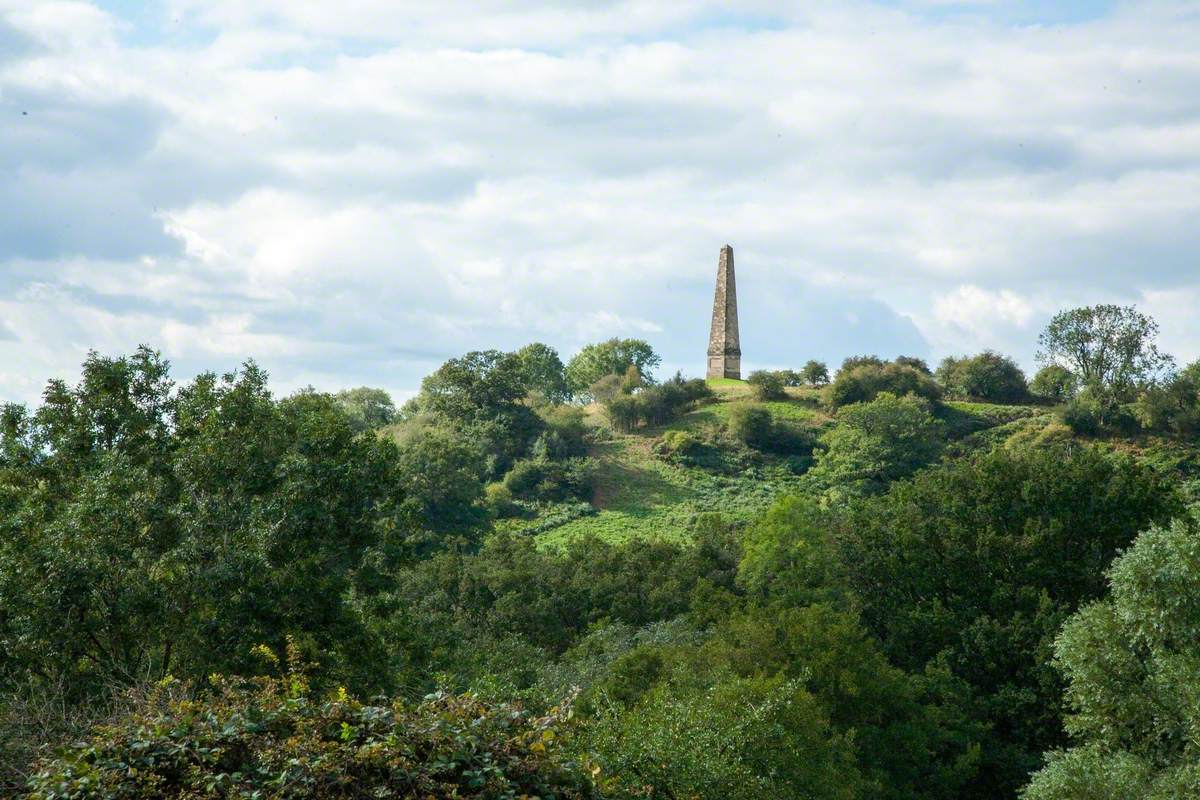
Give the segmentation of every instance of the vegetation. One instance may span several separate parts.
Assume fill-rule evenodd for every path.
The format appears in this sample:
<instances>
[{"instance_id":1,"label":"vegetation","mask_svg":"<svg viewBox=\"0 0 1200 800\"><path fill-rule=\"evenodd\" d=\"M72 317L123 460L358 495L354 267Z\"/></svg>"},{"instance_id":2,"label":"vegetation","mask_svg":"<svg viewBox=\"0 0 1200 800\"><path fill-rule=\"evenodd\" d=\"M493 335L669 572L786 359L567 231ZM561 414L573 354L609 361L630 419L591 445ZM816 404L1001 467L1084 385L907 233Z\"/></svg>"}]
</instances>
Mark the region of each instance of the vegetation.
<instances>
[{"instance_id":1,"label":"vegetation","mask_svg":"<svg viewBox=\"0 0 1200 800\"><path fill-rule=\"evenodd\" d=\"M41 406L0 409L0 795L42 798L324 797L807 798L814 800L1052 800L1189 797L1197 793L1196 717L1200 630L1200 524L1185 504L1200 499L1200 363L1175 371L1153 347L1153 323L1127 308L1060 314L1042 337L1048 362L1029 384L1012 360L991 352L943 361L935 376L920 358L849 357L830 384L823 363L731 380L656 379L657 356L647 342L616 339L588 346L565 363L548 345L470 352L442 364L399 411L378 388L274 397L257 365L176 385L165 362L149 347L123 359L89 355L78 383L49 382Z\"/></svg>"},{"instance_id":2,"label":"vegetation","mask_svg":"<svg viewBox=\"0 0 1200 800\"><path fill-rule=\"evenodd\" d=\"M826 389L828 403L835 409L845 405L871 401L882 391L898 396L913 394L931 401L939 400L943 392L927 370L900 361L885 363L872 356L847 358L832 382Z\"/></svg>"},{"instance_id":3,"label":"vegetation","mask_svg":"<svg viewBox=\"0 0 1200 800\"><path fill-rule=\"evenodd\" d=\"M948 356L941 363L936 373L936 377L948 394L961 398L981 400L996 403L1013 403L1022 401L1027 397L1028 389L1024 373L1012 359L991 351L985 351L975 356L958 358Z\"/></svg>"}]
</instances>

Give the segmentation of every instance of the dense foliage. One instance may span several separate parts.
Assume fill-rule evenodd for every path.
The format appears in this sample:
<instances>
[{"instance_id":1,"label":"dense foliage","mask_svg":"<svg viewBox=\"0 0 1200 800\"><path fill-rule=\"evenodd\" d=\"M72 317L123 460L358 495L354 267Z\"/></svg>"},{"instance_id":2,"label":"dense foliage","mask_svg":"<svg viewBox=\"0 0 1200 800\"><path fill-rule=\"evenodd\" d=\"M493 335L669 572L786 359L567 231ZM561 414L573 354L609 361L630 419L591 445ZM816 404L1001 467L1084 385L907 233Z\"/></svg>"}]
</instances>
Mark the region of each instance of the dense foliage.
<instances>
[{"instance_id":1,"label":"dense foliage","mask_svg":"<svg viewBox=\"0 0 1200 800\"><path fill-rule=\"evenodd\" d=\"M942 390L926 368L922 369L909 363L894 362L886 363L872 356L847 358L826 391L828 403L835 408L850 404L871 401L881 392L887 392L899 396L913 394L934 402L941 397Z\"/></svg>"},{"instance_id":2,"label":"dense foliage","mask_svg":"<svg viewBox=\"0 0 1200 800\"><path fill-rule=\"evenodd\" d=\"M644 382L652 380L652 372L661 362L661 358L648 343L642 340L614 338L606 341L586 346L567 363L565 370L565 379L571 392L578 396L588 396L593 384L608 375L623 375L632 367Z\"/></svg>"},{"instance_id":3,"label":"dense foliage","mask_svg":"<svg viewBox=\"0 0 1200 800\"><path fill-rule=\"evenodd\" d=\"M980 769L967 796L982 798L1011 796L1039 762L1043 751L1064 744L1062 684L1050 662L1051 646L1061 624L1083 604L1102 596L1105 571L1113 557L1150 524L1164 523L1182 510L1169 481L1130 458L1110 456L1093 449L1051 449L997 450L982 457L919 473L912 482L896 484L886 495L855 506L839 521L837 535L847 579L860 603L864 621L894 665L916 672L945 668L961 686L963 711L991 729L982 742Z\"/></svg>"},{"instance_id":4,"label":"dense foliage","mask_svg":"<svg viewBox=\"0 0 1200 800\"><path fill-rule=\"evenodd\" d=\"M72 745L63 756L46 764L31 782L31 800L70 800L83 797L126 798L274 797L350 800L373 798L492 798L503 797L588 798L598 796L585 764L565 756L564 739L571 731L565 710L537 718L511 707L490 705L471 697L434 695L418 703L365 704L340 691L324 696L310 689L303 675L292 672L278 678L265 677L243 682L213 677L202 701L185 685L170 680L159 683L121 721L101 728L89 740Z\"/></svg>"},{"instance_id":5,"label":"dense foliage","mask_svg":"<svg viewBox=\"0 0 1200 800\"><path fill-rule=\"evenodd\" d=\"M870 401L844 406L838 413L835 426L820 438L817 461L809 476L819 485L853 495L870 494L883 490L891 482L909 475L938 458L943 444L941 423L933 417L928 402L913 395L899 397L884 391Z\"/></svg>"},{"instance_id":6,"label":"dense foliage","mask_svg":"<svg viewBox=\"0 0 1200 800\"><path fill-rule=\"evenodd\" d=\"M1200 422L1200 365L1137 379L1123 391L1051 364L1034 378L1027 403L1020 369L994 352L943 362L936 379L921 358L850 357L828 387L822 364L755 375L749 384L653 378L657 355L638 339L590 344L566 365L548 345L467 353L444 363L399 411L378 388L274 397L256 365L176 386L153 350L118 359L89 356L79 383L50 382L41 407L0 410L0 795L50 797L409 797L804 798L808 800L988 800L1026 794L1030 800L1191 796L1196 791L1195 702L1200 693L1193 598L1200 595L1196 529L1179 498L1197 495L1200 458L1190 440Z\"/></svg>"},{"instance_id":7,"label":"dense foliage","mask_svg":"<svg viewBox=\"0 0 1200 800\"><path fill-rule=\"evenodd\" d=\"M1028 389L1024 373L1012 359L992 351L985 351L974 356L957 358L949 356L942 361L936 373L936 377L948 394L959 397L999 403L1019 402L1027 397Z\"/></svg>"},{"instance_id":8,"label":"dense foliage","mask_svg":"<svg viewBox=\"0 0 1200 800\"><path fill-rule=\"evenodd\" d=\"M1111 593L1102 601L1088 605L1068 621L1055 643L1056 662L1068 681L1067 700L1072 711L1066 722L1076 746L1054 754L1023 795L1028 800L1070 800L1087 797L1169 800L1200 795L1200 743L1197 739L1200 643L1200 533L1194 520L1179 519L1167 526L1153 528L1140 535L1132 548L1115 562L1109 573Z\"/></svg>"}]
</instances>

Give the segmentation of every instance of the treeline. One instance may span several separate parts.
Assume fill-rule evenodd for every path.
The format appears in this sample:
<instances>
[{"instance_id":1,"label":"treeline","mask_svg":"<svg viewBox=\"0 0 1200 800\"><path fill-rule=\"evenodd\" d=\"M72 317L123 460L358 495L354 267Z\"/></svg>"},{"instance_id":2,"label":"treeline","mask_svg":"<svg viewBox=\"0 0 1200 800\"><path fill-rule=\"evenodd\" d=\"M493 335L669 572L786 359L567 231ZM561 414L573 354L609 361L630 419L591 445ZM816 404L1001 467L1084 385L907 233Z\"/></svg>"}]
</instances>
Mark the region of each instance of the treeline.
<instances>
[{"instance_id":1,"label":"treeline","mask_svg":"<svg viewBox=\"0 0 1200 800\"><path fill-rule=\"evenodd\" d=\"M710 399L695 381L653 381L654 351L636 340L609 340L564 364L550 347L474 352L444 363L399 410L378 390L274 396L256 365L175 385L164 360L147 347L127 358L88 357L78 384L50 382L40 408L4 407L0 420L0 783L5 794L37 797L503 797L919 799L1185 797L1197 793L1200 773L1193 734L1200 654L1200 531L1185 508L1177 476L1157 463L1077 440L1022 442L943 459L956 418L941 405L951 374L1012 379L991 354L934 371L916 359L852 358L821 391L837 415L818 439L772 417L767 404L738 403L725 432L745 446L793 461L803 489L745 527L705 514L690 522L690 542L609 542L587 536L550 550L529 535L504 532L504 517L589 498L595 466L586 453L604 431L581 405L659 396L674 415ZM1153 350L1153 331L1129 313L1071 312L1042 339L1047 359L1065 334L1107 337L1128 323L1145 334L1124 365L1067 369L1061 413L1086 401L1113 415L1182 380ZM666 457L702 459L686 430L656 438Z\"/></svg>"}]
</instances>

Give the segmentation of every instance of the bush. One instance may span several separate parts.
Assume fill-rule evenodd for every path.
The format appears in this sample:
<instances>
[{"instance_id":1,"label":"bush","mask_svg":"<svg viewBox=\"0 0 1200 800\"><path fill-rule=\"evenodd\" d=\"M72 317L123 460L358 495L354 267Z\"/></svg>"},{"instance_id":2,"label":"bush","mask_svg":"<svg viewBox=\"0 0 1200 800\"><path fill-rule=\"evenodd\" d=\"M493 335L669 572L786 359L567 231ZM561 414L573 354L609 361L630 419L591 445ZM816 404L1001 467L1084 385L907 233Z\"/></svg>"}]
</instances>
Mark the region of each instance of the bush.
<instances>
[{"instance_id":1,"label":"bush","mask_svg":"<svg viewBox=\"0 0 1200 800\"><path fill-rule=\"evenodd\" d=\"M758 400L763 401L781 400L786 399L785 382L780 373L757 370L748 375L747 383L752 386Z\"/></svg>"},{"instance_id":2,"label":"bush","mask_svg":"<svg viewBox=\"0 0 1200 800\"><path fill-rule=\"evenodd\" d=\"M885 392L878 395L873 401L846 406L839 412L836 426L821 438L823 449L810 476L825 488L838 488L851 494L867 494L880 491L892 481L906 477L938 458L943 444L943 426L931 413L928 402L916 396L899 397Z\"/></svg>"},{"instance_id":3,"label":"bush","mask_svg":"<svg viewBox=\"0 0 1200 800\"><path fill-rule=\"evenodd\" d=\"M734 437L751 448L762 450L768 449L772 441L774 432L774 423L770 412L762 406L750 404L738 404L731 409L729 417L729 428Z\"/></svg>"},{"instance_id":4,"label":"bush","mask_svg":"<svg viewBox=\"0 0 1200 800\"><path fill-rule=\"evenodd\" d=\"M126 718L101 730L44 765L30 783L32 800L63 800L86 797L116 798L279 797L328 800L393 797L452 798L540 797L589 798L598 796L583 765L564 754L571 730L563 711L537 719L511 706L489 705L473 698L438 694L414 705L400 700L366 705L340 691L324 698L309 689L301 674L241 681L212 678L213 690L197 697L187 685L169 681L162 683Z\"/></svg>"},{"instance_id":5,"label":"bush","mask_svg":"<svg viewBox=\"0 0 1200 800\"><path fill-rule=\"evenodd\" d=\"M563 456L581 456L586 454L588 447L588 439L590 432L583 409L573 405L548 405L538 410L539 415L547 426L547 431L556 435L564 448Z\"/></svg>"},{"instance_id":6,"label":"bush","mask_svg":"<svg viewBox=\"0 0 1200 800\"><path fill-rule=\"evenodd\" d=\"M572 498L583 499L590 498L594 483L595 463L591 458L572 458L560 461L528 460L518 462L505 477L503 485L514 497L533 501L556 502Z\"/></svg>"},{"instance_id":7,"label":"bush","mask_svg":"<svg viewBox=\"0 0 1200 800\"><path fill-rule=\"evenodd\" d=\"M1078 386L1078 381L1075 375L1069 370L1059 365L1048 365L1038 371L1030 383L1029 388L1033 395L1043 400L1056 403L1063 402L1074 396Z\"/></svg>"},{"instance_id":8,"label":"bush","mask_svg":"<svg viewBox=\"0 0 1200 800\"><path fill-rule=\"evenodd\" d=\"M604 402L604 407L610 423L615 430L625 433L629 433L636 429L641 419L641 405L636 397L631 395L617 394Z\"/></svg>"},{"instance_id":9,"label":"bush","mask_svg":"<svg viewBox=\"0 0 1200 800\"><path fill-rule=\"evenodd\" d=\"M791 369L784 369L776 372L786 387L799 387L805 385L805 379L801 373Z\"/></svg>"},{"instance_id":10,"label":"bush","mask_svg":"<svg viewBox=\"0 0 1200 800\"><path fill-rule=\"evenodd\" d=\"M813 386L823 386L829 382L829 371L827 365L823 362L816 360L809 360L804 366L801 371L801 376L804 383Z\"/></svg>"},{"instance_id":11,"label":"bush","mask_svg":"<svg viewBox=\"0 0 1200 800\"><path fill-rule=\"evenodd\" d=\"M733 406L730 412L728 428L734 438L755 450L777 454L808 455L812 452L815 440L812 434L806 429L786 423L776 423L768 409L758 404L741 403Z\"/></svg>"},{"instance_id":12,"label":"bush","mask_svg":"<svg viewBox=\"0 0 1200 800\"><path fill-rule=\"evenodd\" d=\"M659 425L667 423L692 406L715 396L705 381L696 379L685 380L678 372L673 378L659 385L647 386L638 386L631 380L624 384L624 389L609 396L602 403L614 428L625 433L631 432L641 425ZM631 371L630 379L637 376Z\"/></svg>"},{"instance_id":13,"label":"bush","mask_svg":"<svg viewBox=\"0 0 1200 800\"><path fill-rule=\"evenodd\" d=\"M1077 434L1088 435L1095 435L1100 432L1102 425L1100 404L1089 395L1085 395L1072 398L1061 411L1061 417L1064 424Z\"/></svg>"},{"instance_id":14,"label":"bush","mask_svg":"<svg viewBox=\"0 0 1200 800\"><path fill-rule=\"evenodd\" d=\"M857 359L846 359L852 365L839 371L834 381L826 390L827 401L831 407L836 408L854 403L869 402L883 391L899 396L913 394L931 401L940 399L941 389L931 376L911 366L898 364L884 364L871 356Z\"/></svg>"},{"instance_id":15,"label":"bush","mask_svg":"<svg viewBox=\"0 0 1200 800\"><path fill-rule=\"evenodd\" d=\"M494 482L485 488L485 503L497 516L502 518L512 515L515 509L513 493L503 482Z\"/></svg>"},{"instance_id":16,"label":"bush","mask_svg":"<svg viewBox=\"0 0 1200 800\"><path fill-rule=\"evenodd\" d=\"M700 439L688 431L668 431L661 437L658 450L662 453L669 456L689 456L695 453L702 445Z\"/></svg>"},{"instance_id":17,"label":"bush","mask_svg":"<svg viewBox=\"0 0 1200 800\"><path fill-rule=\"evenodd\" d=\"M1024 373L1011 358L991 351L985 351L975 356L958 358L948 357L943 360L937 371L937 378L948 393L961 397L999 403L1020 401L1026 398L1028 390Z\"/></svg>"}]
</instances>

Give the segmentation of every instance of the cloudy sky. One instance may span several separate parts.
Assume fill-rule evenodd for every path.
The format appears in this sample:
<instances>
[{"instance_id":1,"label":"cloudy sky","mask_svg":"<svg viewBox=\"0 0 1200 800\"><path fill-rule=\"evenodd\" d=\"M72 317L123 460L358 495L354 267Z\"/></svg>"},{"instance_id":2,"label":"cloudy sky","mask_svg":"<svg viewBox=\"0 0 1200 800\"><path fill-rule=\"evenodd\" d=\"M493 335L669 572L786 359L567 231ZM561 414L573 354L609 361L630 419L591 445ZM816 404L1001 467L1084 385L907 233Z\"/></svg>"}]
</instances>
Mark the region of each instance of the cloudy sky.
<instances>
[{"instance_id":1,"label":"cloudy sky","mask_svg":"<svg viewBox=\"0 0 1200 800\"><path fill-rule=\"evenodd\" d=\"M728 241L736 251L746 365L783 366L865 352L938 357L992 346L1031 366L1038 331L1059 307L1098 302L1134 303L1158 317L1166 347L1184 360L1200 356L1200 2L712 2L704 0L337 0L103 0L95 3L0 0L0 399L35 400L48 376L72 376L89 348L118 355L145 341L165 351L181 378L253 357L270 369L278 390L378 385L405 397L443 359L470 349L548 342L567 355L585 342L617 335L649 338L671 370L702 371L718 248Z\"/></svg>"}]
</instances>

